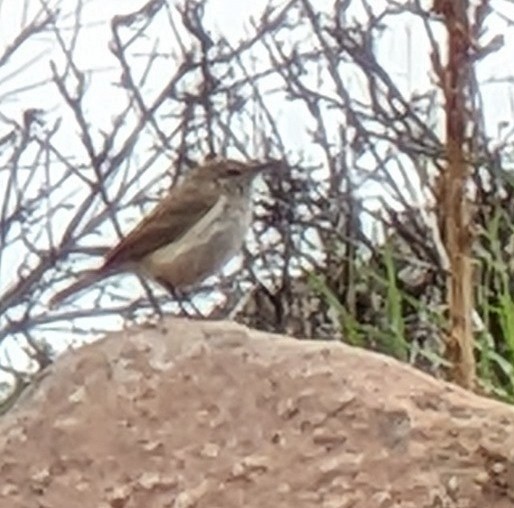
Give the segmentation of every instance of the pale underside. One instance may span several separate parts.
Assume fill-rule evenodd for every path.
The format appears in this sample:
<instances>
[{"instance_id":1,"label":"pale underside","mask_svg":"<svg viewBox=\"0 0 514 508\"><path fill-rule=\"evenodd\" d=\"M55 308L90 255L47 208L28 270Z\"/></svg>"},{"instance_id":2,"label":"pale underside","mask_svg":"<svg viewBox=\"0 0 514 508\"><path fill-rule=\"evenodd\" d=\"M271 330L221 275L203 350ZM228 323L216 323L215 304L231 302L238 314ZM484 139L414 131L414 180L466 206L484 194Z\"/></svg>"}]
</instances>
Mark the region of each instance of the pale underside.
<instances>
[{"instance_id":1,"label":"pale underside","mask_svg":"<svg viewBox=\"0 0 514 508\"><path fill-rule=\"evenodd\" d=\"M168 244L144 257L141 261L141 270L150 274L155 279L161 283L176 288L186 288L204 279L217 271L241 249L246 233L251 221L251 209L245 195L235 202L222 195L208 213L203 216L192 228L177 241Z\"/></svg>"}]
</instances>

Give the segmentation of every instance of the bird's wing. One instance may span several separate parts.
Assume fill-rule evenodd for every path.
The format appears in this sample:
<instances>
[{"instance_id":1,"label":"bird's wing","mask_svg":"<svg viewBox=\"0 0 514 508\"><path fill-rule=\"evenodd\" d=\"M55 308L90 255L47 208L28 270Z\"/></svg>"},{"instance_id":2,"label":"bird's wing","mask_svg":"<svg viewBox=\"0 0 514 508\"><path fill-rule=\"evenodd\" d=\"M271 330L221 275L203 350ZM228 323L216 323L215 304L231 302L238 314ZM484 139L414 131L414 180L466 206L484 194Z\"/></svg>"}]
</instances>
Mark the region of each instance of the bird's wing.
<instances>
[{"instance_id":1,"label":"bird's wing","mask_svg":"<svg viewBox=\"0 0 514 508\"><path fill-rule=\"evenodd\" d=\"M213 207L219 198L219 194L214 184L208 185L200 185L196 182L188 182L171 190L167 197L122 240L117 246L107 253L102 271L110 269L127 262L137 262L150 253L179 239Z\"/></svg>"}]
</instances>

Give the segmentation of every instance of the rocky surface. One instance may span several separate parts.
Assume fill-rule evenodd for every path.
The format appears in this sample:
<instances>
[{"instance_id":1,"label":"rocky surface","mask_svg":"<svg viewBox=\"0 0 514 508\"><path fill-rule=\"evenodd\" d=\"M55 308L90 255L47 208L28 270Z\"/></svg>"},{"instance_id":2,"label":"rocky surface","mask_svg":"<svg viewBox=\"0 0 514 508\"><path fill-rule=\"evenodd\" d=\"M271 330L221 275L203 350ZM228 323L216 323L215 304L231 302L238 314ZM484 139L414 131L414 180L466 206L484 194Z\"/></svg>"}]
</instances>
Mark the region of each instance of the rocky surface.
<instances>
[{"instance_id":1,"label":"rocky surface","mask_svg":"<svg viewBox=\"0 0 514 508\"><path fill-rule=\"evenodd\" d=\"M0 419L0 508L141 508L228 508L232 507L401 508L497 508L514 506L514 410L502 404L479 397L439 381L388 358L332 342L300 341L254 331L232 323L168 320L158 327L131 329L62 356L19 401L14 410Z\"/></svg>"}]
</instances>

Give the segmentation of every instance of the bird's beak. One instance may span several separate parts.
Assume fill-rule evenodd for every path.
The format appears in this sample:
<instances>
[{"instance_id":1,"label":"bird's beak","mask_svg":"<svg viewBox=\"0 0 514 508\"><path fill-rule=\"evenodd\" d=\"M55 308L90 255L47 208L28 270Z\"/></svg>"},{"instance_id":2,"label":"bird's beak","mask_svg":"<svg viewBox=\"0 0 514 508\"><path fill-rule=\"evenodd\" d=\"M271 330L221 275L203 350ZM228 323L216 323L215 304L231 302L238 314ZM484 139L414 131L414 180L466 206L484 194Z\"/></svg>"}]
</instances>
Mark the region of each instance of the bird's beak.
<instances>
[{"instance_id":1,"label":"bird's beak","mask_svg":"<svg viewBox=\"0 0 514 508\"><path fill-rule=\"evenodd\" d=\"M277 171L281 169L285 166L285 161L283 160L270 159L266 161L255 161L252 165L252 172L258 173L262 171Z\"/></svg>"}]
</instances>

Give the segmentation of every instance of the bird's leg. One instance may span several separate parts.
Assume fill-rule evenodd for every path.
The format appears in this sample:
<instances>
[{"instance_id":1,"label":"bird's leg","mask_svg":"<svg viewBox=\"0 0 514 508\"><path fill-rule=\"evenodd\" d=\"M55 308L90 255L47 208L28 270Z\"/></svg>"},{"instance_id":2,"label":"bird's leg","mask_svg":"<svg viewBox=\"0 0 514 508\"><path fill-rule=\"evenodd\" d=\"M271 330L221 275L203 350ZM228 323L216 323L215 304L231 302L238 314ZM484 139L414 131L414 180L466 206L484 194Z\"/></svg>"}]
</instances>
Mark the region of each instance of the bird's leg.
<instances>
[{"instance_id":1,"label":"bird's leg","mask_svg":"<svg viewBox=\"0 0 514 508\"><path fill-rule=\"evenodd\" d=\"M169 292L175 302L179 307L181 314L188 317L204 317L202 313L198 307L194 303L191 296L187 291L177 288L171 284L166 281L160 280L158 282ZM190 306L194 312L189 311L186 305Z\"/></svg>"},{"instance_id":2,"label":"bird's leg","mask_svg":"<svg viewBox=\"0 0 514 508\"><path fill-rule=\"evenodd\" d=\"M176 289L173 285L165 280L161 279L158 279L158 283L165 289L166 289L173 298L174 300L178 301L180 298L180 291Z\"/></svg>"},{"instance_id":3,"label":"bird's leg","mask_svg":"<svg viewBox=\"0 0 514 508\"><path fill-rule=\"evenodd\" d=\"M164 280L158 280L159 284L165 289L166 289L180 309L181 313L187 316L188 313L184 305L184 300L186 300L185 294L170 283Z\"/></svg>"},{"instance_id":4,"label":"bird's leg","mask_svg":"<svg viewBox=\"0 0 514 508\"><path fill-rule=\"evenodd\" d=\"M240 284L238 280L236 280L236 278L227 279L223 278L224 279L221 279L218 285L218 289L222 292L226 294L236 294L240 288Z\"/></svg>"}]
</instances>

